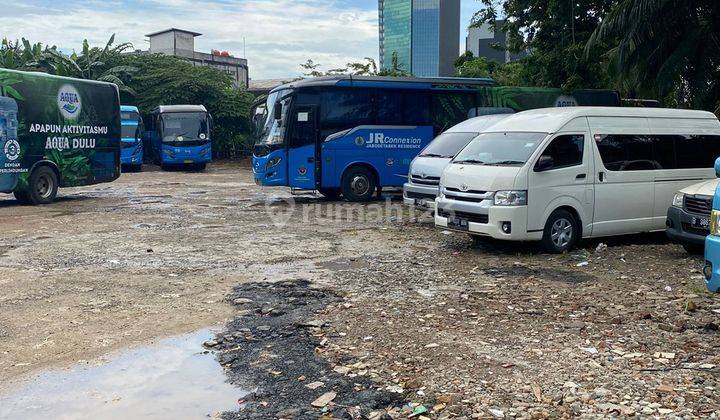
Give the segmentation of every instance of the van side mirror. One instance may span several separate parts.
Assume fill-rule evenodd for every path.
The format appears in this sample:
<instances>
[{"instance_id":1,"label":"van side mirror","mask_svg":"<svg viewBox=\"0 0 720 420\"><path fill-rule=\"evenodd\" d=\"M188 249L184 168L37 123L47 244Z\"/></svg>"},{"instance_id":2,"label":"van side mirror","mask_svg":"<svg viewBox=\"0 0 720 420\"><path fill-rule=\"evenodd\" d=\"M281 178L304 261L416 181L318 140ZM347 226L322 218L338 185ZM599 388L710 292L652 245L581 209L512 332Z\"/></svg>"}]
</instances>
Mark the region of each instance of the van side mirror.
<instances>
[{"instance_id":1,"label":"van side mirror","mask_svg":"<svg viewBox=\"0 0 720 420\"><path fill-rule=\"evenodd\" d=\"M283 104L278 102L274 108L274 119L276 120L280 120L282 119L283 111Z\"/></svg>"},{"instance_id":2,"label":"van side mirror","mask_svg":"<svg viewBox=\"0 0 720 420\"><path fill-rule=\"evenodd\" d=\"M543 155L538 160L534 168L535 172L541 172L546 171L550 169L554 166L554 160L551 156Z\"/></svg>"},{"instance_id":3,"label":"van side mirror","mask_svg":"<svg viewBox=\"0 0 720 420\"><path fill-rule=\"evenodd\" d=\"M720 158L717 158L714 165L715 172L717 177L720 178Z\"/></svg>"}]
</instances>

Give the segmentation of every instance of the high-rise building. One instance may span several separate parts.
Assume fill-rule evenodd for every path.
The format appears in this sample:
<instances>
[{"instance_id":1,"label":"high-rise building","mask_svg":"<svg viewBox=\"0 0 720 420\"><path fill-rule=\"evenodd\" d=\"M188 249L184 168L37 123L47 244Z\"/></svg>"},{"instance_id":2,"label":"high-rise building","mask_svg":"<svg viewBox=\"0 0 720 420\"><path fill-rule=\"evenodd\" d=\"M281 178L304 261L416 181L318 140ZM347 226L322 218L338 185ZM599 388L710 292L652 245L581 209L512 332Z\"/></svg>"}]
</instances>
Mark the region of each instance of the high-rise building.
<instances>
[{"instance_id":1,"label":"high-rise building","mask_svg":"<svg viewBox=\"0 0 720 420\"><path fill-rule=\"evenodd\" d=\"M454 68L453 64L459 53L460 15L460 0L379 0L380 54L380 64L383 69L393 69L393 56L397 57L397 63L400 68L420 77L454 76Z\"/></svg>"},{"instance_id":2,"label":"high-rise building","mask_svg":"<svg viewBox=\"0 0 720 420\"><path fill-rule=\"evenodd\" d=\"M475 57L483 57L489 60L501 63L508 63L520 59L527 55L526 53L514 54L506 50L507 42L507 33L502 30L505 20L498 20L493 23L485 23L478 27L472 27L468 29L468 35L466 39L466 51L472 52Z\"/></svg>"}]
</instances>

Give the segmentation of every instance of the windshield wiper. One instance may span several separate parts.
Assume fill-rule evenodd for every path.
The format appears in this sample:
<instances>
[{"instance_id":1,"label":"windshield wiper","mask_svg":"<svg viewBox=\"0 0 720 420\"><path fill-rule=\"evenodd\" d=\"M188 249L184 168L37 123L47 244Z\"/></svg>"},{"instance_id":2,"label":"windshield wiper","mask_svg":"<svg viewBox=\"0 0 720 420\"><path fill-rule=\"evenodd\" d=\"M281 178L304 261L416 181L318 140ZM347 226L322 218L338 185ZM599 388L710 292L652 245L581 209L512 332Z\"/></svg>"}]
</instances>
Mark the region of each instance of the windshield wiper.
<instances>
[{"instance_id":1,"label":"windshield wiper","mask_svg":"<svg viewBox=\"0 0 720 420\"><path fill-rule=\"evenodd\" d=\"M442 155L433 153L429 153L425 154L421 154L420 157L429 157L442 158L447 157Z\"/></svg>"},{"instance_id":2,"label":"windshield wiper","mask_svg":"<svg viewBox=\"0 0 720 420\"><path fill-rule=\"evenodd\" d=\"M501 161L489 163L487 164L490 165L496 166L503 165L514 165L523 164L526 162L514 160L507 160L505 161Z\"/></svg>"},{"instance_id":3,"label":"windshield wiper","mask_svg":"<svg viewBox=\"0 0 720 420\"><path fill-rule=\"evenodd\" d=\"M461 160L453 162L453 163L460 164L471 164L484 165L485 163L485 162L478 160L473 159L469 159L467 160Z\"/></svg>"}]
</instances>

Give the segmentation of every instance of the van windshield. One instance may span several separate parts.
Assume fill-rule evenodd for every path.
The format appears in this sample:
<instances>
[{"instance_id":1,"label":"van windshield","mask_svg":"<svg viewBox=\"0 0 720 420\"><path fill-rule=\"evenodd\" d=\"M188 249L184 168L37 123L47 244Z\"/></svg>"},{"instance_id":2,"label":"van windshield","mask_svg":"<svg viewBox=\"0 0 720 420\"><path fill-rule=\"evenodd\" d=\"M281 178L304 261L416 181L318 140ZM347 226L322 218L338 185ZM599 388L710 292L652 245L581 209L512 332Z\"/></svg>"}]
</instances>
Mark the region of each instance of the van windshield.
<instances>
[{"instance_id":1,"label":"van windshield","mask_svg":"<svg viewBox=\"0 0 720 420\"><path fill-rule=\"evenodd\" d=\"M445 132L436 138L421 152L420 157L452 158L470 142L474 138L479 134L477 133L451 132L450 133Z\"/></svg>"},{"instance_id":2,"label":"van windshield","mask_svg":"<svg viewBox=\"0 0 720 420\"><path fill-rule=\"evenodd\" d=\"M532 154L547 135L546 133L508 132L502 133L485 133L481 134L469 143L454 159L453 163L475 164L480 165L503 166L521 166L525 164Z\"/></svg>"}]
</instances>

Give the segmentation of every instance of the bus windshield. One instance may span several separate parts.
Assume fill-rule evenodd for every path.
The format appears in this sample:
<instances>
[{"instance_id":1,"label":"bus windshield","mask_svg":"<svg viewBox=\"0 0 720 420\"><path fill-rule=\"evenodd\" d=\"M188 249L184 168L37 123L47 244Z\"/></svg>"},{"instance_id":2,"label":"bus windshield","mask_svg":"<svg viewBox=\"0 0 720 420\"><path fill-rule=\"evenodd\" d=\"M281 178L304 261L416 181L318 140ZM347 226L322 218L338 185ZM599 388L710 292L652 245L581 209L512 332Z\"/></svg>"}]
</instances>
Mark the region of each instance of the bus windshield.
<instances>
[{"instance_id":1,"label":"bus windshield","mask_svg":"<svg viewBox=\"0 0 720 420\"><path fill-rule=\"evenodd\" d=\"M525 164L532 154L547 135L546 133L523 132L506 132L502 133L485 133L481 134L467 145L456 157L453 163L484 165L495 166L520 166Z\"/></svg>"},{"instance_id":2,"label":"bus windshield","mask_svg":"<svg viewBox=\"0 0 720 420\"><path fill-rule=\"evenodd\" d=\"M122 127L121 134L122 138L129 138L136 139L139 133L138 130L138 126L133 124L134 125L122 125Z\"/></svg>"},{"instance_id":3,"label":"bus windshield","mask_svg":"<svg viewBox=\"0 0 720 420\"><path fill-rule=\"evenodd\" d=\"M476 137L479 133L447 132L435 138L421 153L419 157L452 158L469 143L472 139Z\"/></svg>"},{"instance_id":4,"label":"bus windshield","mask_svg":"<svg viewBox=\"0 0 720 420\"><path fill-rule=\"evenodd\" d=\"M188 112L184 113L167 113L162 115L162 141L174 143L179 142L191 142L204 141L209 139L208 121L207 114L202 112Z\"/></svg>"},{"instance_id":5,"label":"bus windshield","mask_svg":"<svg viewBox=\"0 0 720 420\"><path fill-rule=\"evenodd\" d=\"M287 117L291 102L292 90L282 90L271 93L268 98L266 108L267 112L265 121L258 138L257 145L278 145L283 143L287 124ZM282 104L282 116L280 120L275 120L275 109L278 104Z\"/></svg>"}]
</instances>

